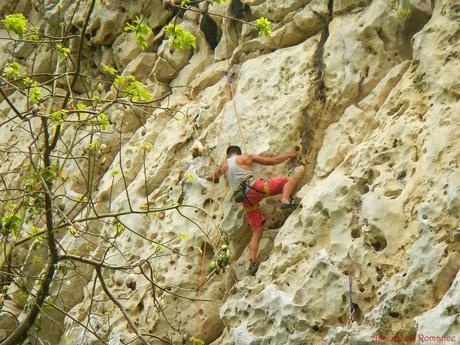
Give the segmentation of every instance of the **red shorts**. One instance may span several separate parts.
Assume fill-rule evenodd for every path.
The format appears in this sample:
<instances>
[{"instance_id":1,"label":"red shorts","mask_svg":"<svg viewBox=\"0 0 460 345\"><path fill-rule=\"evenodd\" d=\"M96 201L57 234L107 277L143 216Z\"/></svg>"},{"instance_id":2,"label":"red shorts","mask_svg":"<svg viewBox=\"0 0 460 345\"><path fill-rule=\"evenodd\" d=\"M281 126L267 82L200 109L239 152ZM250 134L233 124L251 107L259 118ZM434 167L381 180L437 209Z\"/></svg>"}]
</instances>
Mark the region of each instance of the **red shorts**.
<instances>
[{"instance_id":1,"label":"red shorts","mask_svg":"<svg viewBox=\"0 0 460 345\"><path fill-rule=\"evenodd\" d=\"M257 179L253 182L246 195L247 198L243 201L243 208L250 208L254 207L255 208L245 212L245 215L250 225L253 230L258 228L265 223L265 218L262 212L258 206L260 201L266 197L281 194L284 186L288 181L288 177L280 177L268 180ZM263 184L268 183L268 194L265 194L265 189Z\"/></svg>"}]
</instances>

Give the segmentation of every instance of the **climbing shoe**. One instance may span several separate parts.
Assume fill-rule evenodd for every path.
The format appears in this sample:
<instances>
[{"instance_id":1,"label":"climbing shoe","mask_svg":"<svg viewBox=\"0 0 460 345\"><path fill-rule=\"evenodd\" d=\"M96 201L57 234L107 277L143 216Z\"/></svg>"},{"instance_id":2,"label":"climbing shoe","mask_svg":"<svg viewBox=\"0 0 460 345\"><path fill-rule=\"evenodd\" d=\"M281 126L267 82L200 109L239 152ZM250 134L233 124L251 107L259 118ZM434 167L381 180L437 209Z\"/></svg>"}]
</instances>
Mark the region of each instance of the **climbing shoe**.
<instances>
[{"instance_id":1,"label":"climbing shoe","mask_svg":"<svg viewBox=\"0 0 460 345\"><path fill-rule=\"evenodd\" d=\"M255 276L258 269L258 265L257 262L250 261L249 270L250 274L253 276Z\"/></svg>"},{"instance_id":2,"label":"climbing shoe","mask_svg":"<svg viewBox=\"0 0 460 345\"><path fill-rule=\"evenodd\" d=\"M293 209L297 207L299 205L295 201L291 199L289 202L285 202L281 201L280 204L281 209Z\"/></svg>"}]
</instances>

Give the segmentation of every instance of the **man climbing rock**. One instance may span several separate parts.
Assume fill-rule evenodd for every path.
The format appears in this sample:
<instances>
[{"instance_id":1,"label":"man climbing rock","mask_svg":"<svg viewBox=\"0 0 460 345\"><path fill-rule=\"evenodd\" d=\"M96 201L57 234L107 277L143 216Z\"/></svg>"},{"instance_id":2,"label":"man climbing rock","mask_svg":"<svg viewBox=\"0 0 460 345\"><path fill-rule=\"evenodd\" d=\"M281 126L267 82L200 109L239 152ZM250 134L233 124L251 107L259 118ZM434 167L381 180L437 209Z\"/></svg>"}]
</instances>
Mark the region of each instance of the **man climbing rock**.
<instances>
[{"instance_id":1,"label":"man climbing rock","mask_svg":"<svg viewBox=\"0 0 460 345\"><path fill-rule=\"evenodd\" d=\"M280 177L268 180L258 179L254 178L252 171L253 164L256 163L263 165L276 165L297 156L299 152L292 152L282 155L270 157L265 157L253 154L242 154L241 149L237 146L229 146L226 151L227 159L215 169L211 175L205 178L217 184L220 176L225 174L235 195L241 195L240 199L242 202L246 217L251 227L253 232L250 244L250 263L249 270L251 275L255 275L258 268L258 264L256 259L259 243L261 239L265 221L264 215L260 209L259 204L262 199L271 196L281 194L280 206L282 209L295 208L296 206L291 196L296 184L295 178L289 177Z\"/></svg>"}]
</instances>

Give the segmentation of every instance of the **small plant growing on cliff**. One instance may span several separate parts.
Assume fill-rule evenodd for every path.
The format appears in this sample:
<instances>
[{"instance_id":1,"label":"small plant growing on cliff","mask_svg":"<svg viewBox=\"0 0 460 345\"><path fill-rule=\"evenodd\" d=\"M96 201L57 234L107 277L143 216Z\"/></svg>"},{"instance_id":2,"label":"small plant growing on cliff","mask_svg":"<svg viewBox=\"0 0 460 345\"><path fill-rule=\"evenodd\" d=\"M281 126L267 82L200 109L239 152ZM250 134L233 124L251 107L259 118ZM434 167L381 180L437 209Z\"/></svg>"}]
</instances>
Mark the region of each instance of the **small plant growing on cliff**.
<instances>
[{"instance_id":1,"label":"small plant growing on cliff","mask_svg":"<svg viewBox=\"0 0 460 345\"><path fill-rule=\"evenodd\" d=\"M269 36L271 32L272 26L271 22L266 18L264 17L260 17L262 18L257 19L256 24L257 29L258 27L259 33L259 34L267 37Z\"/></svg>"},{"instance_id":2,"label":"small plant growing on cliff","mask_svg":"<svg viewBox=\"0 0 460 345\"><path fill-rule=\"evenodd\" d=\"M144 49L148 47L148 39L147 41L148 36L152 35L153 33L152 29L148 26L142 23L141 19L138 16L133 22L133 24L128 23L125 27L124 30L127 32L133 32L135 35L136 41L138 46L142 49Z\"/></svg>"},{"instance_id":3,"label":"small plant growing on cliff","mask_svg":"<svg viewBox=\"0 0 460 345\"><path fill-rule=\"evenodd\" d=\"M202 339L191 336L188 340L189 344L194 345L205 345L205 343Z\"/></svg>"},{"instance_id":4,"label":"small plant growing on cliff","mask_svg":"<svg viewBox=\"0 0 460 345\"><path fill-rule=\"evenodd\" d=\"M406 18L411 16L412 12L411 6L409 0L390 0L390 7L391 7L393 11L397 11L398 16L404 17Z\"/></svg>"},{"instance_id":5,"label":"small plant growing on cliff","mask_svg":"<svg viewBox=\"0 0 460 345\"><path fill-rule=\"evenodd\" d=\"M172 45L178 49L192 48L196 48L196 37L181 27L172 23L171 23L165 28L165 32L167 36L172 38Z\"/></svg>"}]
</instances>

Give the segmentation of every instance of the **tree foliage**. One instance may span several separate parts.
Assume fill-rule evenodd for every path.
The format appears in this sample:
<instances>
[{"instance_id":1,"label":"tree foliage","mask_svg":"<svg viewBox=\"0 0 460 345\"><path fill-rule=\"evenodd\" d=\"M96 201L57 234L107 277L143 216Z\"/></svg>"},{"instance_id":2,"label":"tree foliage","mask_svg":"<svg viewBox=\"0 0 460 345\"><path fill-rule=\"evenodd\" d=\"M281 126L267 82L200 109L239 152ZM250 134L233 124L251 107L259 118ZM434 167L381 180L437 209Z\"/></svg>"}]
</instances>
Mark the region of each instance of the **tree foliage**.
<instances>
[{"instance_id":1,"label":"tree foliage","mask_svg":"<svg viewBox=\"0 0 460 345\"><path fill-rule=\"evenodd\" d=\"M172 39L172 45L178 49L192 48L196 48L196 37L189 32L184 29L180 26L173 23L170 23L165 29L166 35Z\"/></svg>"},{"instance_id":2,"label":"tree foliage","mask_svg":"<svg viewBox=\"0 0 460 345\"><path fill-rule=\"evenodd\" d=\"M152 29L148 26L142 23L142 22L141 18L137 17L133 22L132 24L128 23L125 27L124 30L127 32L132 32L135 34L135 38L138 46L142 49L144 49L148 47L148 37L153 34L153 33Z\"/></svg>"},{"instance_id":3,"label":"tree foliage","mask_svg":"<svg viewBox=\"0 0 460 345\"><path fill-rule=\"evenodd\" d=\"M132 320L106 281L114 271L146 278L153 271L157 258L167 255L185 255L164 242L142 237L123 220L128 214L143 217L148 221L175 211L200 230L205 240L197 245L193 243L191 255L200 263L206 246L212 246L215 254L211 261L208 279L228 269L231 255L228 246L213 242L200 225L184 216L181 209L190 207L208 217L205 211L193 205L178 204L162 206L152 204L148 170L144 160L154 146L149 141L140 141L135 146L143 157L142 172L146 188L132 196L128 188L124 158L120 151L117 162L114 158L133 128L125 128L130 116L149 116L160 107L160 101L170 95L170 91L158 99L153 98L151 85L146 85L132 75L125 75L114 67L101 63L96 69L85 68L93 64L89 25L96 0L91 0L86 7L77 3L70 17L74 18L77 10L85 10L83 24L77 26L60 16L53 33L34 27L22 13L7 14L2 21L12 43L9 60L0 67L0 86L3 107L0 116L0 129L7 128L28 144L24 147L12 142L1 146L1 154L22 161L19 166L10 172L1 171L0 204L1 236L0 241L0 279L2 298L12 299L23 308L16 328L2 344L8 345L17 344L33 333L39 334L44 322L52 322L54 314L71 317L66 305L62 305L63 282L75 283L80 280L100 286L104 294L122 314L139 341L146 344L160 337L155 335L146 336ZM182 26L180 16L176 13L161 30L176 49L192 49L197 47L197 38ZM129 33L142 50L154 49L149 44L153 29L142 22L143 12L127 23L122 30ZM129 234L150 243L153 249L136 260L122 251L119 245ZM173 331L182 335L183 329L169 320L163 310L164 306L154 291L161 291L166 295L173 293L159 283L148 278L155 307ZM45 51L49 53L50 73L36 71L37 65L16 57L19 48L30 51L33 58ZM96 327L88 323L84 326L84 331L104 343L110 330L106 327ZM264 17L254 22L243 22L257 28L262 35L269 36L272 24ZM114 209L115 191L118 186L124 186L123 192L126 196L125 209ZM103 252L122 252L127 265L113 266ZM96 188L104 171L109 181L109 190L102 201ZM172 239L179 243L195 240L191 229L185 228ZM196 11L196 2L183 1L178 7L180 11ZM204 344L202 339L187 336L183 338L196 345ZM88 291L88 297L97 305L97 295ZM90 307L86 318L91 319L97 312ZM77 245L65 245L70 237ZM221 4L226 0L211 0L210 3ZM141 197L141 202L132 203L132 199ZM165 108L173 115L178 110ZM95 273L88 276L88 269ZM121 118L113 118L122 113Z\"/></svg>"},{"instance_id":4,"label":"tree foliage","mask_svg":"<svg viewBox=\"0 0 460 345\"><path fill-rule=\"evenodd\" d=\"M2 21L4 24L5 28L8 32L9 33L13 32L17 34L19 38L23 38L26 33L27 29L28 22L25 16L21 13L16 13L14 14L6 15L4 19Z\"/></svg>"}]
</instances>

